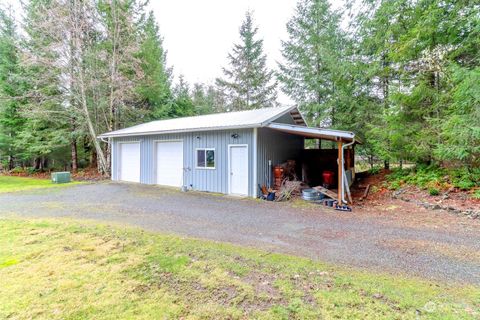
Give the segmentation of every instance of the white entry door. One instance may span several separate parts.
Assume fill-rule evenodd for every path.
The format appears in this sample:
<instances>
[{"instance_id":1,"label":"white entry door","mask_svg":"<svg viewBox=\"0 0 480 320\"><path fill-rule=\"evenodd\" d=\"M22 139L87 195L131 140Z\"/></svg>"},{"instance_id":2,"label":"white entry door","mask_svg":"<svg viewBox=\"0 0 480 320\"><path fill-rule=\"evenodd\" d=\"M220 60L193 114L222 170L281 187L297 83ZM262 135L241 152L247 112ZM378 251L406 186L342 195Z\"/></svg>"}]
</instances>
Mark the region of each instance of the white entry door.
<instances>
[{"instance_id":1,"label":"white entry door","mask_svg":"<svg viewBox=\"0 0 480 320\"><path fill-rule=\"evenodd\" d=\"M229 180L230 194L239 195L243 195L247 196L249 187L248 180L248 149L247 145L229 145Z\"/></svg>"},{"instance_id":2,"label":"white entry door","mask_svg":"<svg viewBox=\"0 0 480 320\"><path fill-rule=\"evenodd\" d=\"M183 141L166 141L164 142L157 142L156 147L156 162L157 180L157 184L169 186L180 187L183 185Z\"/></svg>"},{"instance_id":3,"label":"white entry door","mask_svg":"<svg viewBox=\"0 0 480 320\"><path fill-rule=\"evenodd\" d=\"M136 182L140 182L140 143L137 142L133 143L120 143L120 153L119 180L123 181Z\"/></svg>"}]
</instances>

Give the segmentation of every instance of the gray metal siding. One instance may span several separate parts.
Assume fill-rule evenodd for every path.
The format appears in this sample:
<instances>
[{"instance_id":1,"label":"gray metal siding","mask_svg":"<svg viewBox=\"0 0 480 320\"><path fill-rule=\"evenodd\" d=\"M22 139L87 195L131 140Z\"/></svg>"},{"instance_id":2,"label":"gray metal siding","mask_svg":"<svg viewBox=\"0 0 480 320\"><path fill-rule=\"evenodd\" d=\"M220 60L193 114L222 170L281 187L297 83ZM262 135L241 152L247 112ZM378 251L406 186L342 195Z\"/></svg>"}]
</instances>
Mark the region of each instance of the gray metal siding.
<instances>
[{"instance_id":1,"label":"gray metal siding","mask_svg":"<svg viewBox=\"0 0 480 320\"><path fill-rule=\"evenodd\" d=\"M150 184L156 184L155 165L155 141L179 140L183 140L184 156L184 185L191 186L195 190L224 193L228 193L228 144L244 144L248 145L249 157L249 195L253 195L255 191L253 187L253 148L252 144L253 140L253 129L243 129L241 130L231 130L185 133L154 135L134 137L130 137L114 138L112 142L112 180L118 180L118 143L134 141L140 141L141 145L141 175L140 179L141 183ZM215 148L215 169L196 169L196 148ZM237 134L239 138L233 138L232 134Z\"/></svg>"},{"instance_id":2,"label":"gray metal siding","mask_svg":"<svg viewBox=\"0 0 480 320\"><path fill-rule=\"evenodd\" d=\"M267 183L268 169L269 171L268 161L272 160L272 167L292 159L294 160L298 160L304 147L304 138L302 137L285 133L266 128L259 128L257 135L257 183L261 185ZM272 172L269 176L273 176Z\"/></svg>"}]
</instances>

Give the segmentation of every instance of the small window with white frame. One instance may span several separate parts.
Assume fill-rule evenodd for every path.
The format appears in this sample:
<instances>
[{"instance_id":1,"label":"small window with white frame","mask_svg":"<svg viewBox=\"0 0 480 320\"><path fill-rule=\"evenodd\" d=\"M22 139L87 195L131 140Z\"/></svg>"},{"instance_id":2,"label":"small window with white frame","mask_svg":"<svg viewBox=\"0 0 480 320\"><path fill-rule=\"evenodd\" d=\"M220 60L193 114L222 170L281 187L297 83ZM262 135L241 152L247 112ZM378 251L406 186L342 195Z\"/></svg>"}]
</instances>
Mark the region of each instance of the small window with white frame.
<instances>
[{"instance_id":1,"label":"small window with white frame","mask_svg":"<svg viewBox=\"0 0 480 320\"><path fill-rule=\"evenodd\" d=\"M198 148L200 149L196 149L196 168L199 169L215 169L215 149L213 148Z\"/></svg>"}]
</instances>

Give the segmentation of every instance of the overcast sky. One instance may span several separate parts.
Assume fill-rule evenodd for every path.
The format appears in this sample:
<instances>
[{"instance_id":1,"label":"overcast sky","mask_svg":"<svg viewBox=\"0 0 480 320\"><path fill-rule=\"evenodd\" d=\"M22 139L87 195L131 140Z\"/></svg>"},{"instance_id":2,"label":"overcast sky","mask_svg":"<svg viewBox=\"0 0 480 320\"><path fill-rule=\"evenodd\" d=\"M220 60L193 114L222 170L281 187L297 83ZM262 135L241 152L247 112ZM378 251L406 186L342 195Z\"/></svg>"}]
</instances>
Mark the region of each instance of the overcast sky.
<instances>
[{"instance_id":1,"label":"overcast sky","mask_svg":"<svg viewBox=\"0 0 480 320\"><path fill-rule=\"evenodd\" d=\"M247 10L253 10L255 22L259 29L258 35L264 40L264 49L267 56L269 67L276 68L277 61L281 60L281 40L287 39L286 24L293 14L297 0L185 0L157 1L152 0L150 6L154 12L160 26L160 31L164 39L164 45L168 52L167 58L170 65L173 65L175 77L182 74L189 83L201 82L206 83L213 83L216 77L222 76L222 67L227 66L227 54L231 51L234 42L238 42L239 36L239 28ZM330 0L334 9L342 5L343 0ZM290 103L289 99L280 94L279 101L285 103Z\"/></svg>"},{"instance_id":2,"label":"overcast sky","mask_svg":"<svg viewBox=\"0 0 480 320\"><path fill-rule=\"evenodd\" d=\"M277 66L277 61L281 60L280 48L282 40L287 39L286 24L293 14L297 0L150 0L150 8L156 16L164 42L164 46L168 53L167 59L169 65L173 67L176 80L181 73L189 83L201 82L209 84L214 83L215 78L222 76L222 67L227 66L227 54L231 51L234 42L238 42L239 36L239 28L247 10L253 10L255 22L259 29L258 36L264 40L264 50L267 55L268 66L274 70ZM16 10L20 9L19 0L0 0L12 4ZM334 9L342 6L344 0L330 0ZM280 94L278 102L287 103L292 103L286 96Z\"/></svg>"}]
</instances>

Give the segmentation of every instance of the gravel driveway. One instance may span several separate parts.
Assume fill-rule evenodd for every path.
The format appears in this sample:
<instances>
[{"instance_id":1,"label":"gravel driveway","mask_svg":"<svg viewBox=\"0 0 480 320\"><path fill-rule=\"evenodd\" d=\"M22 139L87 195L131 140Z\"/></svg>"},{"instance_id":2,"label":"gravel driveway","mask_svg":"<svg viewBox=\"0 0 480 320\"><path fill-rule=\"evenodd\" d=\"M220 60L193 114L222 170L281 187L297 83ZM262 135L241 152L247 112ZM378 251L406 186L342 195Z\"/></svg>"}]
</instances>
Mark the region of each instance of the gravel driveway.
<instances>
[{"instance_id":1,"label":"gravel driveway","mask_svg":"<svg viewBox=\"0 0 480 320\"><path fill-rule=\"evenodd\" d=\"M270 203L249 199L240 199L224 196L193 192L185 193L153 186L117 183L101 183L74 186L62 189L49 189L0 195L0 217L13 215L43 217L62 217L94 219L138 226L148 230L172 233L256 247L268 250L304 256L332 263L362 268L413 275L428 278L480 285L480 233L440 230L424 227L410 227L386 223L379 217L358 216L353 213L336 212L326 208L310 209L295 208L284 203Z\"/></svg>"}]
</instances>

